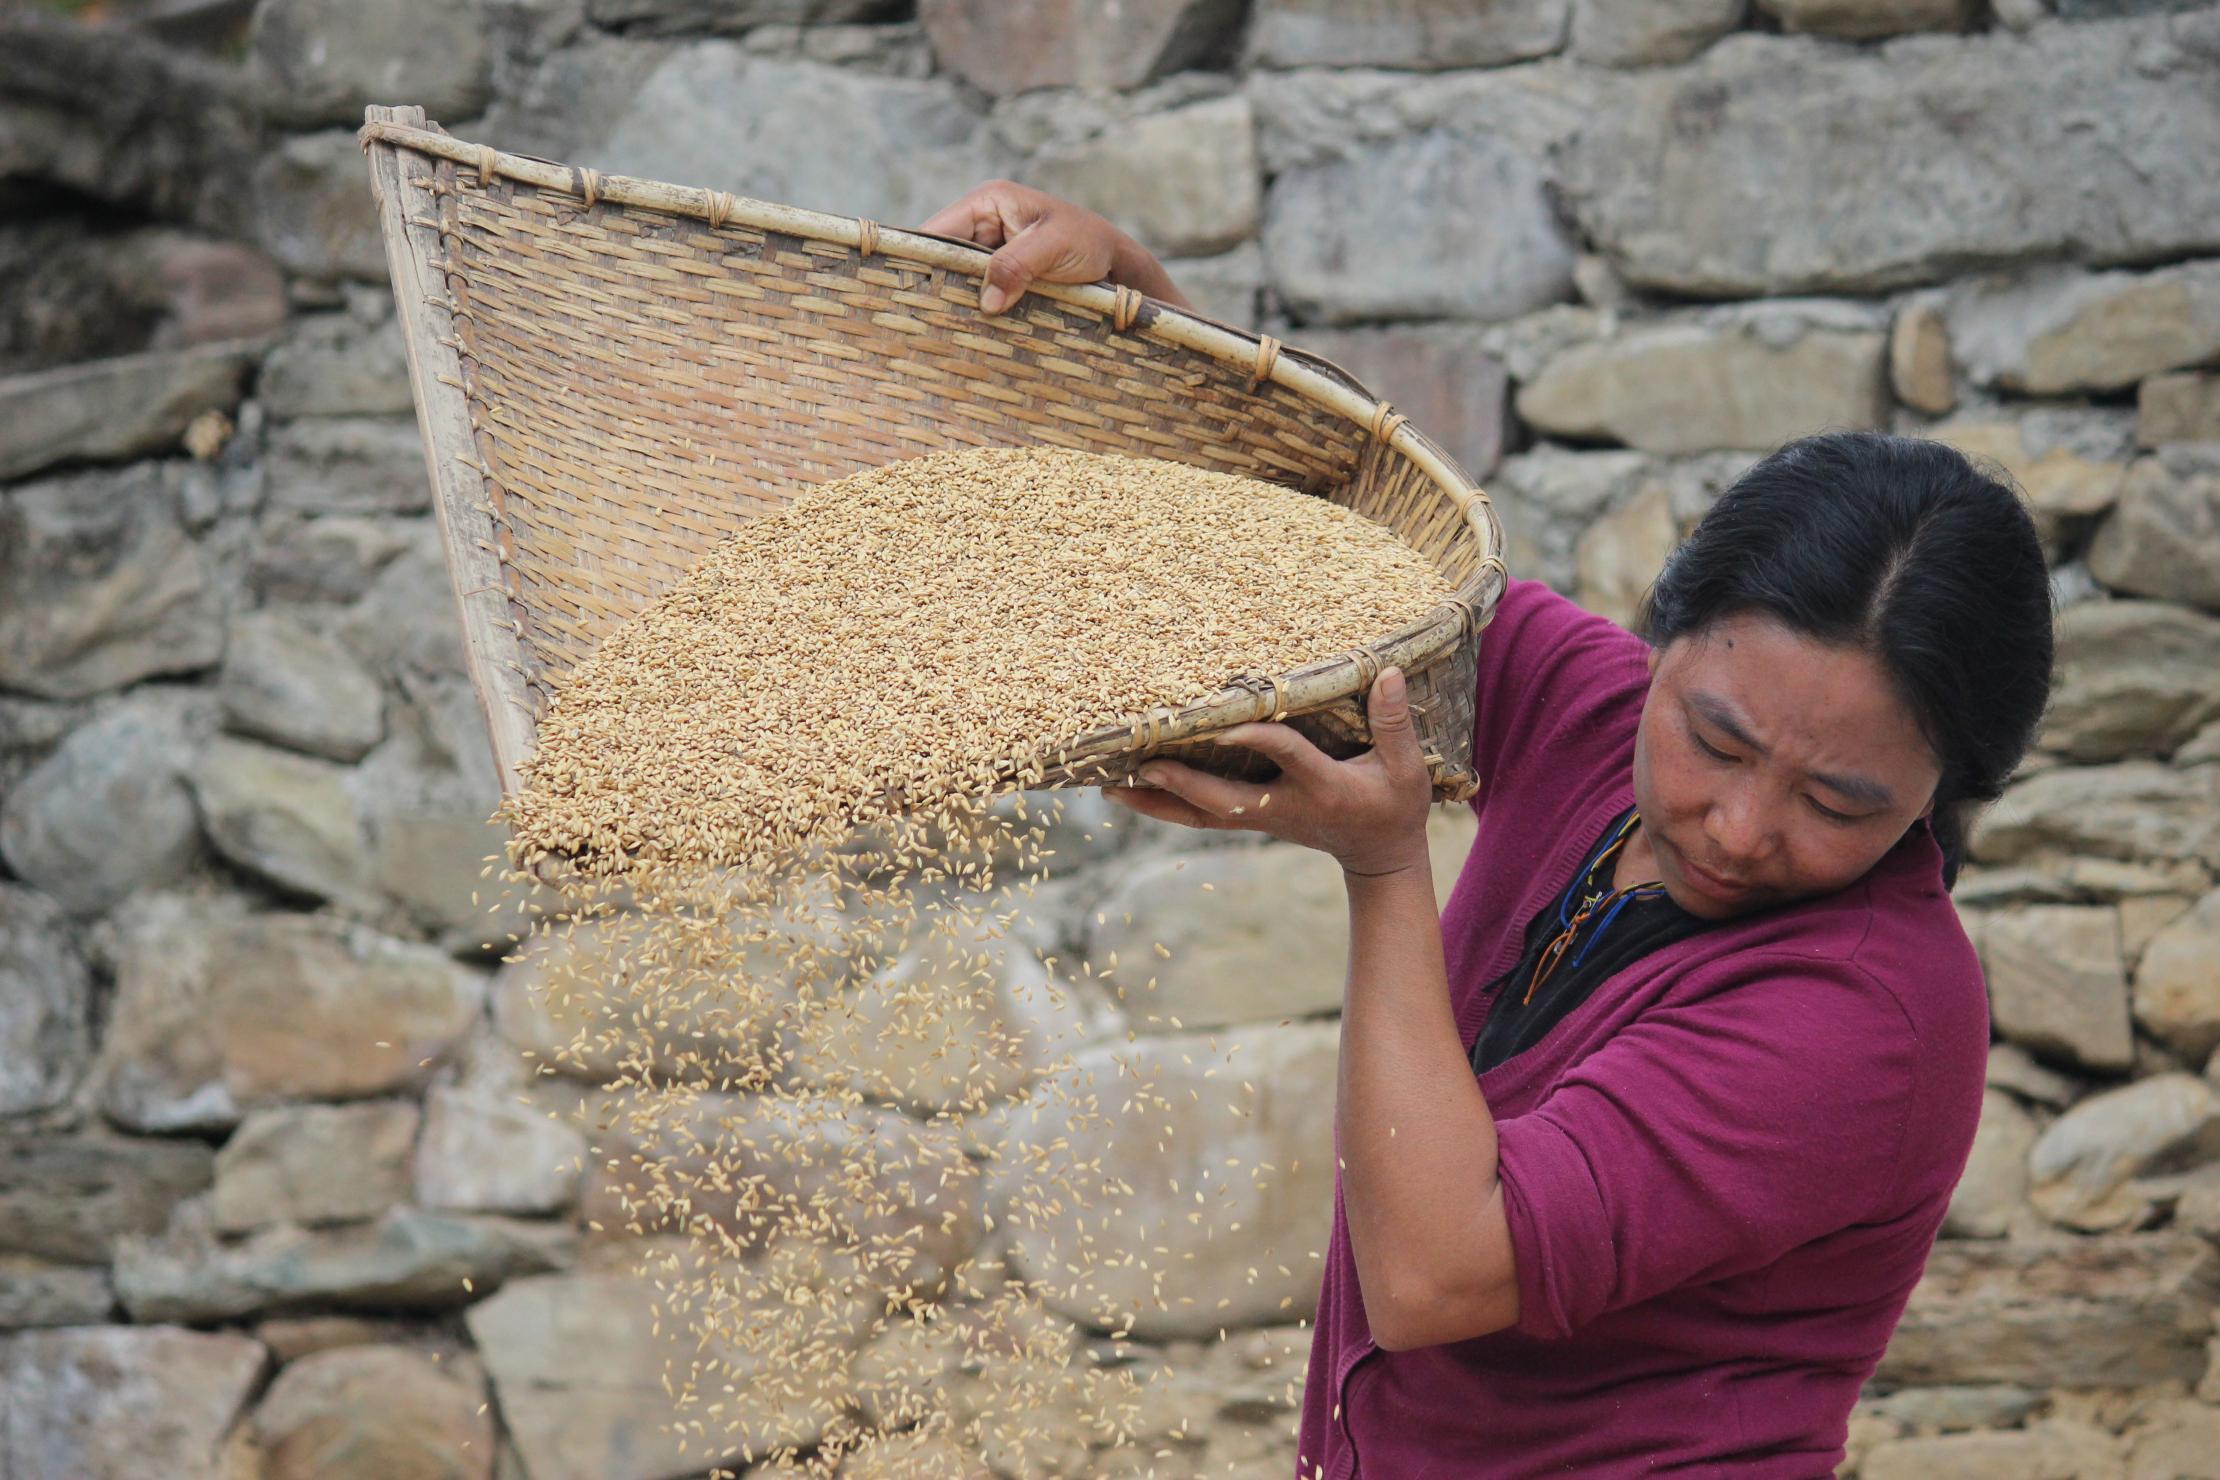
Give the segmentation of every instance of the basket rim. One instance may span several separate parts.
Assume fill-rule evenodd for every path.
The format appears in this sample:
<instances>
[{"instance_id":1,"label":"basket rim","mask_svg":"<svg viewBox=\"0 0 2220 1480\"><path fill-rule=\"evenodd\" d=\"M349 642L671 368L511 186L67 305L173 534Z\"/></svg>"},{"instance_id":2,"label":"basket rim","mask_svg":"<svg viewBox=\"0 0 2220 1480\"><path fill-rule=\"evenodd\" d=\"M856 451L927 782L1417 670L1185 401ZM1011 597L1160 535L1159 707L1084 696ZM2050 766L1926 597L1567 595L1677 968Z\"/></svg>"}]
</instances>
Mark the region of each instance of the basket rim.
<instances>
[{"instance_id":1,"label":"basket rim","mask_svg":"<svg viewBox=\"0 0 2220 1480\"><path fill-rule=\"evenodd\" d=\"M493 737L504 797L514 793L535 738L537 714L522 696L521 629L512 619L482 624L469 609L469 595L511 595L498 531L449 528L483 507L484 495L451 323L438 323L440 296L426 287L416 269L443 265L411 241L411 228L437 228L399 197L410 181L397 164L401 151L474 169L483 184L498 177L578 197L585 206L607 202L710 223L768 230L980 278L992 250L971 242L700 187L679 186L505 151L450 135L417 107L369 106L357 138L371 163L390 269L403 302L409 362L453 583L463 613L469 659ZM1267 720L1360 696L1383 668L1427 661L1455 643L1477 640L1508 584L1504 535L1490 498L1437 443L1330 359L1115 285L1032 283L1025 292L1098 314L1120 331L1176 345L1247 371L1252 389L1270 380L1366 431L1373 444L1402 454L1453 504L1482 552L1473 574L1452 599L1364 648L1324 658L1274 678L1240 677L1218 692L1179 706L1163 706L1068 741L1057 753L1075 761L1162 749L1246 721ZM1450 798L1468 794L1474 778L1467 766L1445 786Z\"/></svg>"}]
</instances>

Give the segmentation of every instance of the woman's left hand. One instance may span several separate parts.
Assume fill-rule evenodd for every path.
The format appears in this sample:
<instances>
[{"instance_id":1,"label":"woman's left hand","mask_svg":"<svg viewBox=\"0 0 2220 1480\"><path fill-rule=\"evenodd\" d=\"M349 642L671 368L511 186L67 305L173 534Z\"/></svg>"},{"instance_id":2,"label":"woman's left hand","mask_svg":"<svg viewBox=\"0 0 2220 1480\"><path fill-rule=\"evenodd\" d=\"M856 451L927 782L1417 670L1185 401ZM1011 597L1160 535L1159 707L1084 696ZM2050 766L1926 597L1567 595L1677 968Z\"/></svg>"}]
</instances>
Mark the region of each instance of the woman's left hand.
<instances>
[{"instance_id":1,"label":"woman's left hand","mask_svg":"<svg viewBox=\"0 0 2220 1480\"><path fill-rule=\"evenodd\" d=\"M1213 738L1257 751L1279 765L1281 775L1265 784L1226 779L1175 761L1155 759L1141 767L1138 787L1104 787L1106 794L1151 818L1201 828L1254 830L1330 853L1352 875L1378 875L1428 867L1426 824L1432 785L1412 720L1403 673L1393 667L1380 674L1367 697L1373 748L1346 761L1335 761L1285 723L1252 723L1235 726Z\"/></svg>"}]
</instances>

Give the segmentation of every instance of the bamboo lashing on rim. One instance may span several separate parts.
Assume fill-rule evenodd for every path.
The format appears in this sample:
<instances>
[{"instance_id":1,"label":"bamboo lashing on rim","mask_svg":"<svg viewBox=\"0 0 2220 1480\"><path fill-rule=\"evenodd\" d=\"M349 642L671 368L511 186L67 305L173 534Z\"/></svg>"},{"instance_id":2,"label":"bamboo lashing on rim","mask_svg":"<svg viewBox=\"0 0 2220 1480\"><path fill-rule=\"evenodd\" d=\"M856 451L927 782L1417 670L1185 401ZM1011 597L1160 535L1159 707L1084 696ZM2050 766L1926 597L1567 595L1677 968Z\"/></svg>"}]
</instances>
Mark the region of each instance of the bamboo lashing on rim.
<instances>
[{"instance_id":1,"label":"bamboo lashing on rim","mask_svg":"<svg viewBox=\"0 0 2220 1480\"><path fill-rule=\"evenodd\" d=\"M1257 774L1258 757L1207 737L1241 721L1283 719L1336 755L1367 744L1363 692L1386 665L1403 667L1439 797L1468 797L1477 641L1507 581L1500 525L1487 496L1408 420L1327 361L1110 285L1038 285L992 320L975 306L988 252L973 245L832 215L510 154L447 136L414 108L369 108L363 130L473 685L487 716L505 794L514 789L539 719L568 669L744 519L781 506L803 487L941 447L1043 445L1166 459L1265 479L1332 499L1389 528L1433 563L1458 594L1370 646L1284 674L1241 676L1211 697L1077 737L1054 780L1118 780L1160 749L1226 774Z\"/></svg>"}]
</instances>

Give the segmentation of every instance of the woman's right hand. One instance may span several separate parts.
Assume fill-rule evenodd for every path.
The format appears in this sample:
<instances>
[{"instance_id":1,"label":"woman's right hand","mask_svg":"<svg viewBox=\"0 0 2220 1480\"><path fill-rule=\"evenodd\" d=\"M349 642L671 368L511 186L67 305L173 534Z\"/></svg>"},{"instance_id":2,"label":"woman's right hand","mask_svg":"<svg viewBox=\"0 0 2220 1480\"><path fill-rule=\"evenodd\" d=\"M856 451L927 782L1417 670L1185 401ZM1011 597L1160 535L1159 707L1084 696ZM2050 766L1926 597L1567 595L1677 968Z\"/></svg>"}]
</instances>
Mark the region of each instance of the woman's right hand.
<instances>
[{"instance_id":1,"label":"woman's right hand","mask_svg":"<svg viewBox=\"0 0 2220 1480\"><path fill-rule=\"evenodd\" d=\"M980 309L990 315L1003 311L1035 281L1082 284L1109 280L1187 310L1193 307L1175 287L1158 260L1100 215L1040 191L1002 179L983 183L931 217L919 228L925 232L968 240L993 249L980 295Z\"/></svg>"}]
</instances>

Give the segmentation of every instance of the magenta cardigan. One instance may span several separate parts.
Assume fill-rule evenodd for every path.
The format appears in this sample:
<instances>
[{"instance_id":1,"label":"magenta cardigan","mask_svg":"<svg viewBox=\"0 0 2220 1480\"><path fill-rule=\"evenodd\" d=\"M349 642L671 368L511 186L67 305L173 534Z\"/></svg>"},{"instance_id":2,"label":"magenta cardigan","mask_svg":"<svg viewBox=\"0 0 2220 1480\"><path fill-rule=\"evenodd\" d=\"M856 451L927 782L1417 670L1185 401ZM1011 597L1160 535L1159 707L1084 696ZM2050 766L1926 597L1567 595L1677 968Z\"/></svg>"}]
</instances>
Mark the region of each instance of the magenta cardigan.
<instances>
[{"instance_id":1,"label":"magenta cardigan","mask_svg":"<svg viewBox=\"0 0 2220 1480\"><path fill-rule=\"evenodd\" d=\"M1516 1327L1472 1340L1390 1354L1371 1343L1339 1185L1300 1422L1301 1480L1466 1480L1543 1474L1830 1477L1843 1455L1847 1416L1919 1277L1976 1131L1989 1035L1984 979L1942 883L1940 849L1921 826L1848 889L1724 924L1664 948L1608 980L1538 1043L1480 1078L1500 1138L1500 1177L1517 1266L1520 1314ZM1441 917L1456 1022L1469 1050L1490 1005L1485 986L1515 961L1526 922L1565 885L1609 821L1632 803L1630 758L1648 681L1642 642L1536 584L1513 583L1482 643L1475 742L1479 836Z\"/></svg>"}]
</instances>

